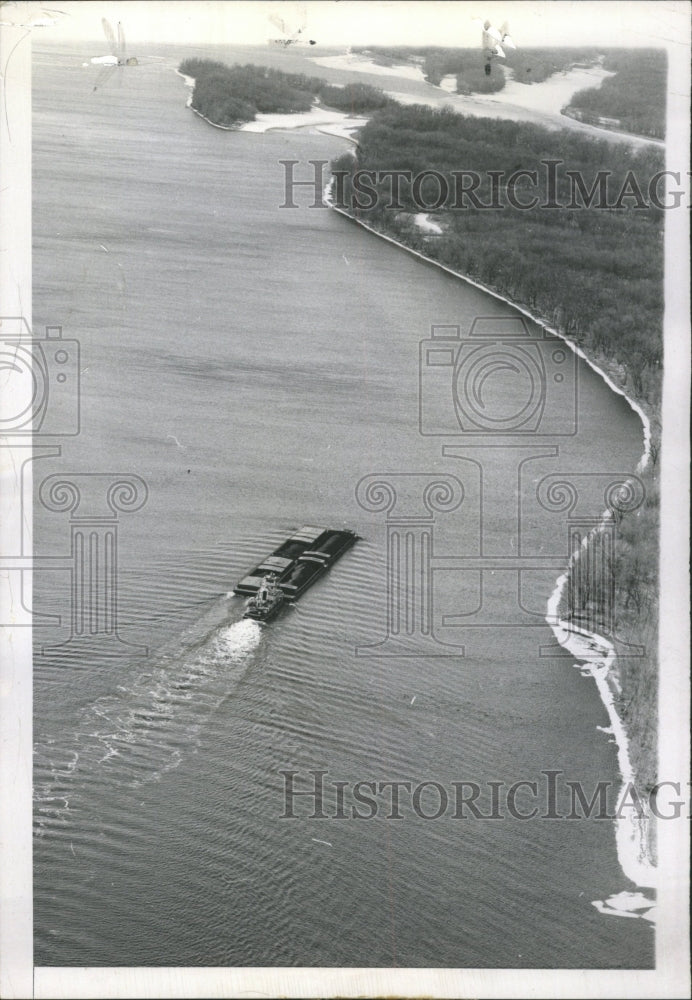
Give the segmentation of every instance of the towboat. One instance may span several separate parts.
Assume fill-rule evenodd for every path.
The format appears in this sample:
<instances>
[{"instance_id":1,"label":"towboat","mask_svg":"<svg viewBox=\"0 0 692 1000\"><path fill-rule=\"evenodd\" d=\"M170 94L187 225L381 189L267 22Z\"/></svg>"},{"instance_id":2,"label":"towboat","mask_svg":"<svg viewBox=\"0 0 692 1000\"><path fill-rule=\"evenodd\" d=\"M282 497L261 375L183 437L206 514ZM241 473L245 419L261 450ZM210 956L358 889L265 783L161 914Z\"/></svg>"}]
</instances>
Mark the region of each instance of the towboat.
<instances>
[{"instance_id":1,"label":"towboat","mask_svg":"<svg viewBox=\"0 0 692 1000\"><path fill-rule=\"evenodd\" d=\"M354 532L342 529L329 529L311 526L305 526L286 540L247 575L240 580L234 590L235 594L255 597L270 577L274 588L287 600L296 600L324 574L328 571L341 556L357 541L358 537ZM248 603L247 617L253 617L259 620L270 620L265 615L260 616L255 604ZM270 617L278 613L279 605Z\"/></svg>"},{"instance_id":2,"label":"towboat","mask_svg":"<svg viewBox=\"0 0 692 1000\"><path fill-rule=\"evenodd\" d=\"M270 621L281 611L286 599L284 593L277 585L277 577L272 573L264 577L256 595L248 599L243 617L265 622Z\"/></svg>"}]
</instances>

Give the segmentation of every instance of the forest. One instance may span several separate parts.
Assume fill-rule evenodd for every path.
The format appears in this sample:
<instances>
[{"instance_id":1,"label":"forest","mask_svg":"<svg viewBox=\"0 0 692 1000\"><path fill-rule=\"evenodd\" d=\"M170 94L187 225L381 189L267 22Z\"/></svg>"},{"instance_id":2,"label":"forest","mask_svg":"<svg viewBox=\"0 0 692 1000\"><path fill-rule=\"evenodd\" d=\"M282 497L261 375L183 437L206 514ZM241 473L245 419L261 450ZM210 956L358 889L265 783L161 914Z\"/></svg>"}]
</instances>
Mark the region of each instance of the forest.
<instances>
[{"instance_id":1,"label":"forest","mask_svg":"<svg viewBox=\"0 0 692 1000\"><path fill-rule=\"evenodd\" d=\"M662 353L663 265L663 210L651 204L635 207L637 199L622 198L622 207L609 209L573 201L573 184L566 172L578 173L590 190L599 171L609 171L608 190L620 191L630 171L645 192L651 178L664 168L663 153L648 147L635 152L625 145L596 140L568 130L552 131L534 124L466 117L449 110L413 105L389 107L375 114L361 131L356 158L349 152L333 163L333 169L347 171L343 188L345 209L425 254L488 285L556 325L579 344L620 363L626 363L635 395L655 404L659 399ZM519 210L508 204L493 210L470 203L437 211L435 219L445 232L436 237L416 229L412 215L421 208L413 201L410 188L402 184L400 210L386 207L391 203L391 182L380 181L377 203L368 211L347 182L355 171L436 171L451 179L453 171L472 172L481 176L477 193L482 205L492 204L492 174L536 170L537 184L530 191L544 203L548 197L545 160L561 162L552 193L555 209ZM433 204L438 182L420 186L424 204Z\"/></svg>"},{"instance_id":2,"label":"forest","mask_svg":"<svg viewBox=\"0 0 692 1000\"><path fill-rule=\"evenodd\" d=\"M608 52L603 67L616 75L605 78L599 87L586 89L576 93L565 110L567 114L577 112L576 116L588 121L598 117L606 117L618 122L618 127L627 132L664 139L665 135L667 69L667 56L664 50L641 49Z\"/></svg>"},{"instance_id":3,"label":"forest","mask_svg":"<svg viewBox=\"0 0 692 1000\"><path fill-rule=\"evenodd\" d=\"M309 111L316 103L349 113L363 113L383 108L394 103L378 88L359 83L343 86L329 85L322 79L301 74L289 73L251 64L230 66L217 61L191 58L180 63L179 72L195 79L191 106L214 124L231 127L254 120L257 113L292 113Z\"/></svg>"}]
</instances>

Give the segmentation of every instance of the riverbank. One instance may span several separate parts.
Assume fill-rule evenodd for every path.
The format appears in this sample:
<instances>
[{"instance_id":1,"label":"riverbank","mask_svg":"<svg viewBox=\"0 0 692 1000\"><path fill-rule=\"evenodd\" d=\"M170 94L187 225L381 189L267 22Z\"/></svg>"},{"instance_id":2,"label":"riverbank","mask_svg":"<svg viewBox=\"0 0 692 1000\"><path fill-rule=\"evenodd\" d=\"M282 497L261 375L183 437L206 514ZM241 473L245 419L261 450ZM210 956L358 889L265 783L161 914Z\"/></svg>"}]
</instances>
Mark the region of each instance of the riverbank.
<instances>
[{"instance_id":1,"label":"riverbank","mask_svg":"<svg viewBox=\"0 0 692 1000\"><path fill-rule=\"evenodd\" d=\"M642 781L634 766L630 749L630 739L620 707L622 699L622 682L615 648L609 640L596 632L587 630L564 618L568 585L577 560L586 557L592 539L586 538L581 551L573 556L565 573L559 578L548 602L546 620L550 624L557 641L579 661L575 666L593 679L609 718L609 727L602 731L614 739L622 782L616 806L615 831L618 860L626 877L641 889L655 889L657 885L655 858L654 825L651 816L631 807L632 789L636 789L637 801L644 802L641 792ZM605 901L592 901L599 911L610 915L641 916L654 921L654 899L639 893L624 893Z\"/></svg>"},{"instance_id":2,"label":"riverbank","mask_svg":"<svg viewBox=\"0 0 692 1000\"><path fill-rule=\"evenodd\" d=\"M234 126L223 126L213 121L204 115L192 105L192 94L190 94L186 102L186 106L196 115L213 127L225 131L237 131L238 128ZM195 79L183 73L177 68L174 73L183 79L186 87L193 90L195 85Z\"/></svg>"},{"instance_id":3,"label":"riverbank","mask_svg":"<svg viewBox=\"0 0 692 1000\"><path fill-rule=\"evenodd\" d=\"M366 124L368 119L364 118L355 118L344 113L328 109L315 107L308 112L289 114L264 114L258 113L255 120L241 125L238 130L243 132L262 133L275 130L284 131L313 128L318 131L356 142L351 133Z\"/></svg>"},{"instance_id":4,"label":"riverbank","mask_svg":"<svg viewBox=\"0 0 692 1000\"><path fill-rule=\"evenodd\" d=\"M573 559L548 600L546 618L558 641L574 655L580 669L586 669L593 678L610 720L610 731L617 746L618 764L623 782L622 796L628 787L634 787L643 802L652 784L651 776L656 770L656 762L649 751L644 760L642 755L646 740L639 741L626 722L625 705L629 706L634 696L629 691L613 646L609 639L595 632L588 631L567 620L570 610L565 605L567 586L573 566ZM620 383L628 378L626 367L591 355L543 317L489 286L430 257L355 217L333 203L330 183L325 191L325 200L331 209L370 232L510 306L566 343L575 354L603 379L610 389L623 397L642 422L643 452L635 472L642 473L650 467L654 448L652 437L652 420L657 424L658 418L645 403L632 397ZM627 816L616 821L616 840L620 865L627 878L642 888L653 888L655 884L655 825L651 816L632 816L630 809ZM651 919L653 901L638 894L632 898L593 902L601 912L628 917L641 916ZM644 715L656 718L656 690L646 705ZM631 753L633 742L639 746L639 752ZM585 545L594 544L590 537Z\"/></svg>"},{"instance_id":5,"label":"riverbank","mask_svg":"<svg viewBox=\"0 0 692 1000\"><path fill-rule=\"evenodd\" d=\"M613 124L603 124L590 121L586 121L579 115L578 111L567 106L562 109L561 114L573 121L577 121L583 124L587 124L593 128L599 129L607 133L623 134L657 145L661 148L665 148L665 140L659 139L639 133L632 132Z\"/></svg>"},{"instance_id":6,"label":"riverbank","mask_svg":"<svg viewBox=\"0 0 692 1000\"><path fill-rule=\"evenodd\" d=\"M598 356L587 353L564 333L549 323L546 318L532 312L522 304L503 295L492 286L481 282L434 259L364 222L333 203L330 190L331 182L325 191L325 201L331 209L385 240L473 286L496 299L505 303L562 340L604 380L611 390L622 396L643 422L644 451L637 468L638 472L647 466L650 456L651 430L651 420L641 403L633 399L616 381L618 373L623 367L614 363L607 365L602 357L600 365Z\"/></svg>"}]
</instances>

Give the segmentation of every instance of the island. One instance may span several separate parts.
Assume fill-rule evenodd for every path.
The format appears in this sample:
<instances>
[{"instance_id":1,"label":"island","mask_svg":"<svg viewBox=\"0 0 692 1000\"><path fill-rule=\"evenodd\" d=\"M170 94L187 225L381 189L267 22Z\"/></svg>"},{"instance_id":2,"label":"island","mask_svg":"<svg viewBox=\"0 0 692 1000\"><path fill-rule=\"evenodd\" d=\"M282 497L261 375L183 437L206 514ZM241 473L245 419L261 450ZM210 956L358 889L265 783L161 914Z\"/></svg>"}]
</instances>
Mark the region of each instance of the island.
<instances>
[{"instance_id":1,"label":"island","mask_svg":"<svg viewBox=\"0 0 692 1000\"><path fill-rule=\"evenodd\" d=\"M356 114L368 113L394 103L381 89L365 84L356 84L345 87L328 84L322 79L301 74L295 74L252 64L230 66L213 60L190 58L180 64L179 73L194 80L194 88L190 104L191 108L211 123L220 127L232 129L255 119L257 113L293 114L308 111L316 105Z\"/></svg>"}]
</instances>

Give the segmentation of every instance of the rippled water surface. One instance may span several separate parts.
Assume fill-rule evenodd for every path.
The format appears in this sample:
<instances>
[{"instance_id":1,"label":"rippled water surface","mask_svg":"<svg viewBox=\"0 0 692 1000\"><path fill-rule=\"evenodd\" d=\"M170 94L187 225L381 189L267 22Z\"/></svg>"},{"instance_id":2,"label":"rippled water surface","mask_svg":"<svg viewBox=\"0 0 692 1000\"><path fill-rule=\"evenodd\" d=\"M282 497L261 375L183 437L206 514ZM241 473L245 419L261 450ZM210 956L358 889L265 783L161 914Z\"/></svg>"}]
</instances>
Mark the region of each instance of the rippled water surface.
<instances>
[{"instance_id":1,"label":"rippled water surface","mask_svg":"<svg viewBox=\"0 0 692 1000\"><path fill-rule=\"evenodd\" d=\"M479 467L441 452L444 441L418 432L418 345L434 323L469 325L476 315L512 316L510 310L324 210L283 210L283 160L331 159L345 147L338 139L304 132L256 135L215 131L187 111L175 53L139 67L95 93L79 56L38 51L34 71L34 325L58 324L81 344L81 434L35 464L35 482L52 473L137 473L148 486L147 504L119 517L118 616L122 643L51 648L70 636L70 515L35 505L36 552L57 557L56 568L37 575L36 611L62 615L62 625L35 629L35 944L37 965L287 965L529 967L642 967L653 963L653 931L645 922L603 917L591 902L630 887L618 869L612 823L419 818L406 808L403 820L313 820L303 800L296 800L297 819L283 819L282 769L297 771L305 789L310 769L326 770L333 781L490 781L541 780L541 770L555 768L588 785L618 777L614 748L596 727L608 724L594 686L564 658L538 655L553 639L541 616L558 571L535 571L522 581L521 603L533 617L534 628L459 629L441 619L470 613L479 601L478 575L442 568L434 573L434 617L443 655L354 654L356 646L375 646L386 633L386 517L358 505L355 485L371 473L444 473L459 478L466 496L457 512L435 514L436 557L479 554ZM526 552L564 552L564 537L534 511L536 482L554 471L630 471L642 450L637 418L589 370L580 369L578 435L541 443L520 488ZM242 601L229 595L236 580L298 527L309 523L354 528L362 539L300 602L269 627L242 620ZM490 552L514 545L517 453L508 449L484 456L483 531ZM500 572L485 582L486 607L516 605L516 576ZM328 815L336 813L334 789L324 795Z\"/></svg>"}]
</instances>

